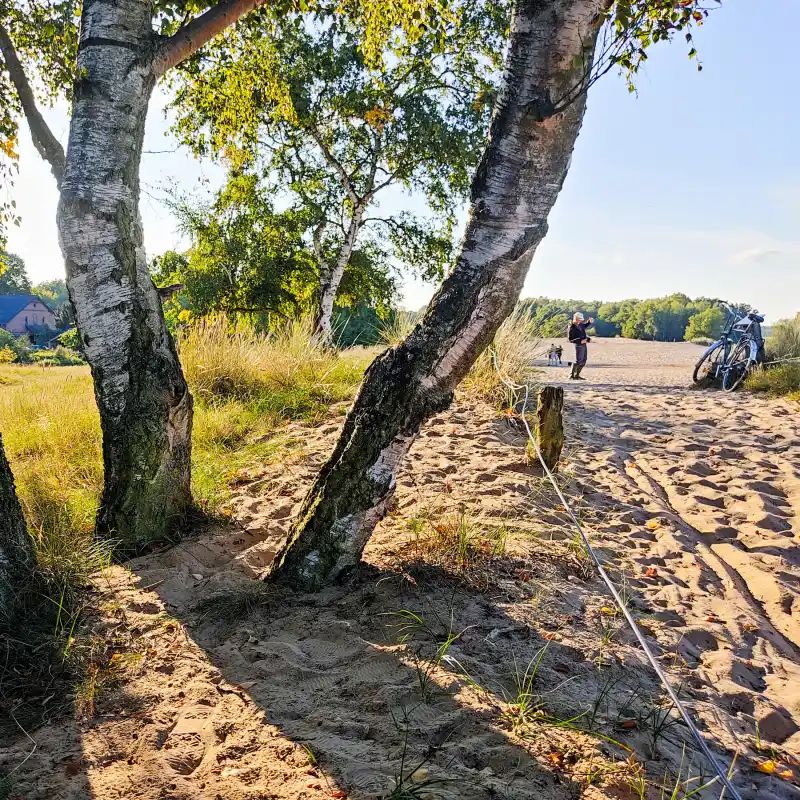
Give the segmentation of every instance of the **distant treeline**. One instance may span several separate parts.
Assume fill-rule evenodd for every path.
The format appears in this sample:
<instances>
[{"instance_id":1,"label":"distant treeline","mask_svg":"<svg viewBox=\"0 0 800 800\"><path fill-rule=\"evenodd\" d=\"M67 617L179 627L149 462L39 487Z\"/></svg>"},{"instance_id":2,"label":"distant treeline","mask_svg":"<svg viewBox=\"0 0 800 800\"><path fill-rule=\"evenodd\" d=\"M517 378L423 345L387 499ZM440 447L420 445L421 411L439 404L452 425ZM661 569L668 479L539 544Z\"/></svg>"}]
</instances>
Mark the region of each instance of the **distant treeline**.
<instances>
[{"instance_id":1,"label":"distant treeline","mask_svg":"<svg viewBox=\"0 0 800 800\"><path fill-rule=\"evenodd\" d=\"M643 300L632 299L616 302L565 300L539 297L522 300L522 305L528 309L543 338L564 337L573 312L580 311L585 315L594 317L596 335L603 337L620 336L626 338L661 341L689 341L702 338L716 339L724 327L726 316L724 308L719 307L716 300L705 298L692 299L683 294L674 294L667 297ZM741 313L750 310L750 306L737 303L736 307Z\"/></svg>"}]
</instances>

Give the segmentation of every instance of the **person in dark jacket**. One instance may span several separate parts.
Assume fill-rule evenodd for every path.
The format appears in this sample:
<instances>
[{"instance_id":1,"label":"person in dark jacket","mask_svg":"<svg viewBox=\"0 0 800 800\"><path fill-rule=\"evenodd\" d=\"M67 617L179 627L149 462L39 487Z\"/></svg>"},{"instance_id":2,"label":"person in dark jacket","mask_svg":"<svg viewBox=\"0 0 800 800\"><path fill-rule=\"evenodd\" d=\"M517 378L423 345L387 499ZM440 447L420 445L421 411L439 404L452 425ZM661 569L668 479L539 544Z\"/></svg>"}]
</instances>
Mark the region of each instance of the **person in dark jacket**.
<instances>
[{"instance_id":1,"label":"person in dark jacket","mask_svg":"<svg viewBox=\"0 0 800 800\"><path fill-rule=\"evenodd\" d=\"M590 316L586 321L582 312L576 312L573 317L568 329L568 340L575 345L575 359L569 379L584 380L580 375L586 363L588 355L588 350L587 345L591 340L587 335L587 329L593 325L594 321Z\"/></svg>"}]
</instances>

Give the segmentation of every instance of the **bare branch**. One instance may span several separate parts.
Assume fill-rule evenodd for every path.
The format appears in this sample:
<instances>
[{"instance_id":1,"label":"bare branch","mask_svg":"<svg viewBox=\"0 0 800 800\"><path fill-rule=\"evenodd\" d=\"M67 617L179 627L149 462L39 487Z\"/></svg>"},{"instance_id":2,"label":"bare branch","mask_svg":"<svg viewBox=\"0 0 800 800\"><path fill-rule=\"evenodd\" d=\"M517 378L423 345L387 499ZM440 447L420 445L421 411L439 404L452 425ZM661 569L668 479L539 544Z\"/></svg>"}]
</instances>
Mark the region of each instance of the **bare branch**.
<instances>
[{"instance_id":1,"label":"bare branch","mask_svg":"<svg viewBox=\"0 0 800 800\"><path fill-rule=\"evenodd\" d=\"M153 61L153 70L158 77L192 55L210 40L235 23L243 16L263 4L266 0L222 0L181 28L158 48Z\"/></svg>"},{"instance_id":2,"label":"bare branch","mask_svg":"<svg viewBox=\"0 0 800 800\"><path fill-rule=\"evenodd\" d=\"M35 148L42 158L49 163L57 185L60 189L65 165L65 156L64 149L47 124L37 107L34 95L26 75L7 30L0 23L0 51L13 84L29 126Z\"/></svg>"}]
</instances>

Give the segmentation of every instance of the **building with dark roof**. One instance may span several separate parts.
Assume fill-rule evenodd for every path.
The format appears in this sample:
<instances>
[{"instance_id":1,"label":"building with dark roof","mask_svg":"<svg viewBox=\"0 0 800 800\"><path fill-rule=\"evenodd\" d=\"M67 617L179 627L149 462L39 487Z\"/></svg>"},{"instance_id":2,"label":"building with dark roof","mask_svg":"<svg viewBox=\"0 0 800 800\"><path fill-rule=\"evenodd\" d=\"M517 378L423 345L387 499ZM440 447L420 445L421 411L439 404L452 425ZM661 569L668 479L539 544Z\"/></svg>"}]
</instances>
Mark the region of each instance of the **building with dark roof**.
<instances>
[{"instance_id":1,"label":"building with dark roof","mask_svg":"<svg viewBox=\"0 0 800 800\"><path fill-rule=\"evenodd\" d=\"M15 336L28 336L33 343L36 334L46 329L57 330L57 326L54 313L42 299L32 294L24 294L20 295L0 295L0 328L4 329Z\"/></svg>"}]
</instances>

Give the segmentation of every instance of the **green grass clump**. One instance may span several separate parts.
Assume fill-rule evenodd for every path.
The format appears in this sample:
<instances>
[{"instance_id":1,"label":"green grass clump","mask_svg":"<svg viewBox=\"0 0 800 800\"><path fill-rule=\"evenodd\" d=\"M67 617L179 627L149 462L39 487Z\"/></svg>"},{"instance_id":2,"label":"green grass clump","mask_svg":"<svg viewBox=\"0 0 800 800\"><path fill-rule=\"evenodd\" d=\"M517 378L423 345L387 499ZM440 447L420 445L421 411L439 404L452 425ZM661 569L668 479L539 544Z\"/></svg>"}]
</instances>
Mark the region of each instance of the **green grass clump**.
<instances>
[{"instance_id":1,"label":"green grass clump","mask_svg":"<svg viewBox=\"0 0 800 800\"><path fill-rule=\"evenodd\" d=\"M93 531L99 496L102 488L102 455L100 426L93 393L91 378L87 367L67 367L55 370L40 366L6 366L0 367L0 378L5 380L0 397L0 428L15 478L19 498L35 544L40 570L56 585L71 586L82 581L97 565Z\"/></svg>"},{"instance_id":2,"label":"green grass clump","mask_svg":"<svg viewBox=\"0 0 800 800\"><path fill-rule=\"evenodd\" d=\"M787 396L791 399L800 399L800 363L787 363L768 368L762 368L753 371L746 380L745 387L751 391L768 393L774 396Z\"/></svg>"}]
</instances>

